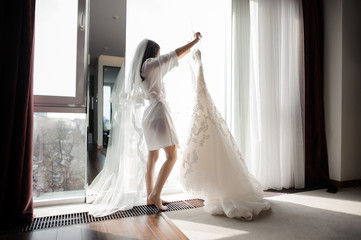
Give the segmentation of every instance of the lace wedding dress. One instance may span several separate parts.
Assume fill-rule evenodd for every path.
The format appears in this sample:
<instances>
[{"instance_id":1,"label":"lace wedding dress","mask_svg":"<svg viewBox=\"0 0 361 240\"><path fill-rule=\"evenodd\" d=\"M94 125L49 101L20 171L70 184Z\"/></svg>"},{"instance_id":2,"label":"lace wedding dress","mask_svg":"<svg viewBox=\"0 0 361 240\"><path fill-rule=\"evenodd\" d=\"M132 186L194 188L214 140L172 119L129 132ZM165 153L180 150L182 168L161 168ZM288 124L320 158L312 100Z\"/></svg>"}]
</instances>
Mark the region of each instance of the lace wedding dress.
<instances>
[{"instance_id":1,"label":"lace wedding dress","mask_svg":"<svg viewBox=\"0 0 361 240\"><path fill-rule=\"evenodd\" d=\"M204 199L205 211L209 213L218 215L223 214L231 218L244 218L248 220L259 214L262 210L266 210L270 208L270 203L262 197L264 197L262 188L258 181L250 174L232 135L229 130L226 123L217 109L207 89L204 77L200 51L196 50L192 55L191 68L196 85L196 97L191 121L189 137L184 147L183 156L183 160L181 168L181 184L186 191L191 193L195 196Z\"/></svg>"}]
</instances>

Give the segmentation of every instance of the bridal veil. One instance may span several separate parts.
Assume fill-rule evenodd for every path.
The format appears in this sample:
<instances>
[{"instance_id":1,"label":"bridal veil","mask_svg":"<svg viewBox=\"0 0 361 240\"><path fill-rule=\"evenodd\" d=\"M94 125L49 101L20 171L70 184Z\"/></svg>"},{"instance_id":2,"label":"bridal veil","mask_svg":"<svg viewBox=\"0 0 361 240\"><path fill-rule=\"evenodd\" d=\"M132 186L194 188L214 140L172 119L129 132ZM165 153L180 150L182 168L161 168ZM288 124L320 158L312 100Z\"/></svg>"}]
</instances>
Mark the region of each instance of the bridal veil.
<instances>
[{"instance_id":1,"label":"bridal veil","mask_svg":"<svg viewBox=\"0 0 361 240\"><path fill-rule=\"evenodd\" d=\"M97 217L108 215L119 210L130 209L142 199L146 166L146 156L147 152L142 131L141 124L144 102L140 86L140 69L144 53L148 40L144 39L140 43L135 51L134 56L130 64L127 76L123 66L118 75L111 95L112 111L112 117L110 135L105 162L102 170L93 181L86 189L87 201L92 203L89 213Z\"/></svg>"}]
</instances>

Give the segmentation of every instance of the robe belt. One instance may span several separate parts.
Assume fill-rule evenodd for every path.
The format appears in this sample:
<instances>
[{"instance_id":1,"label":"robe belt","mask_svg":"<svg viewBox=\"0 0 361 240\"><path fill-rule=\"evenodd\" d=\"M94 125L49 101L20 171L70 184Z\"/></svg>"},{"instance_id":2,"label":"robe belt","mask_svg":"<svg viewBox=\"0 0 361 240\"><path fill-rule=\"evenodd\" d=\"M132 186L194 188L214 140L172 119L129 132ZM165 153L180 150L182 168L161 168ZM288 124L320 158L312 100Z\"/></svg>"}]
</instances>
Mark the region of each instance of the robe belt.
<instances>
[{"instance_id":1,"label":"robe belt","mask_svg":"<svg viewBox=\"0 0 361 240\"><path fill-rule=\"evenodd\" d=\"M148 102L148 104L154 104L160 102L165 101L165 97L157 96L158 97L147 100Z\"/></svg>"}]
</instances>

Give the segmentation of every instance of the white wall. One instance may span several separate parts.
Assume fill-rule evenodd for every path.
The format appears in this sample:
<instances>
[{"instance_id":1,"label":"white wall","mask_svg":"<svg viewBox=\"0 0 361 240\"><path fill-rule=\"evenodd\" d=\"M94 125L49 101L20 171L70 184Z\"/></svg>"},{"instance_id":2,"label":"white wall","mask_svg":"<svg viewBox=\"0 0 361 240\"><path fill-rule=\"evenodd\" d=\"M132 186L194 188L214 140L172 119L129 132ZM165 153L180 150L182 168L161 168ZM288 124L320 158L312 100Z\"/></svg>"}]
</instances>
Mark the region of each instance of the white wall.
<instances>
[{"instance_id":1,"label":"white wall","mask_svg":"<svg viewBox=\"0 0 361 240\"><path fill-rule=\"evenodd\" d=\"M342 119L342 152L341 175L342 181L358 179L361 179L361 44L361 17L360 13L361 9L361 0L343 0L343 42L342 46L343 50L342 65L342 94L343 98L342 105L343 112Z\"/></svg>"},{"instance_id":2,"label":"white wall","mask_svg":"<svg viewBox=\"0 0 361 240\"><path fill-rule=\"evenodd\" d=\"M337 181L344 181L361 179L361 91L361 49L360 45L361 39L361 16L358 14L361 10L361 1L357 0L326 0L324 4L324 85L326 133L329 162L330 178Z\"/></svg>"},{"instance_id":3,"label":"white wall","mask_svg":"<svg viewBox=\"0 0 361 240\"><path fill-rule=\"evenodd\" d=\"M328 0L324 7L324 75L325 121L328 154L330 178L334 180L341 181L341 148L342 104L342 1L338 0Z\"/></svg>"}]
</instances>

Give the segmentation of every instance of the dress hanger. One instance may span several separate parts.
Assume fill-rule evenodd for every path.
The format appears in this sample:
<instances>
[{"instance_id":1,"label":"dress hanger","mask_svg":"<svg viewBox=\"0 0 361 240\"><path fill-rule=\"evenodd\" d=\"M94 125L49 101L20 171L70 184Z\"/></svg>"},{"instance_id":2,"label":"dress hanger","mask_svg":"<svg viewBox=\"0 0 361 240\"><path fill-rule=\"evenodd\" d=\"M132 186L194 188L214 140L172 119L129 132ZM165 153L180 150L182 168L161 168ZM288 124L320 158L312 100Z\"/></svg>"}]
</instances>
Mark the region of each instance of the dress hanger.
<instances>
[{"instance_id":1,"label":"dress hanger","mask_svg":"<svg viewBox=\"0 0 361 240\"><path fill-rule=\"evenodd\" d=\"M201 34L199 41L194 48L194 51L199 50L201 50L201 44L202 40L201 42L203 36ZM194 30L193 23L194 22L190 21L190 25L191 31L193 33L192 36L191 40L192 39L193 41L196 32Z\"/></svg>"}]
</instances>

